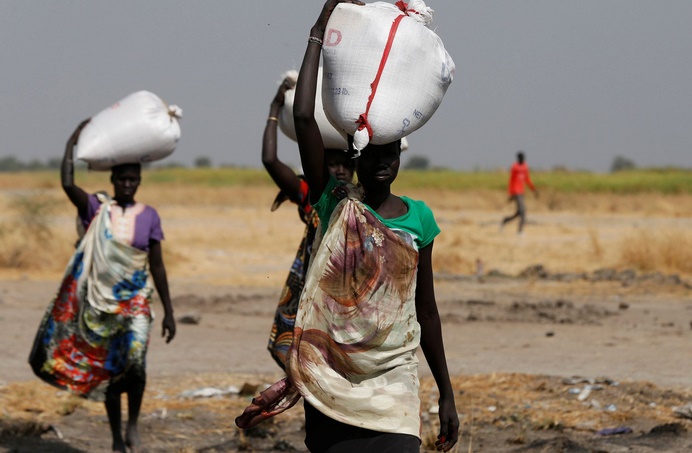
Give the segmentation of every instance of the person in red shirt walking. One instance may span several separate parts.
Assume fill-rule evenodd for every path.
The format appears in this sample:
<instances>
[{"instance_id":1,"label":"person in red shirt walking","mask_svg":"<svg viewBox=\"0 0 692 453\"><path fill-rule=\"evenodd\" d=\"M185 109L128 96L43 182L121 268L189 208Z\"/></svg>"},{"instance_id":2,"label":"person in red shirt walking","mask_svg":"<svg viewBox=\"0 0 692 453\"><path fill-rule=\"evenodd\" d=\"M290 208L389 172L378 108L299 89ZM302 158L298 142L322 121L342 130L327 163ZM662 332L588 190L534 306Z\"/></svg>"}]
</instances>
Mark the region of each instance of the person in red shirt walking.
<instances>
[{"instance_id":1,"label":"person in red shirt walking","mask_svg":"<svg viewBox=\"0 0 692 453\"><path fill-rule=\"evenodd\" d=\"M527 184L537 198L538 193L530 178L528 165L525 162L525 154L521 151L517 153L517 161L512 165L508 189L509 193L509 201L515 200L516 204L516 211L513 215L503 218L501 225L502 228L509 222L519 217L518 234L522 233L526 215L526 210L524 198L524 194L525 184Z\"/></svg>"}]
</instances>

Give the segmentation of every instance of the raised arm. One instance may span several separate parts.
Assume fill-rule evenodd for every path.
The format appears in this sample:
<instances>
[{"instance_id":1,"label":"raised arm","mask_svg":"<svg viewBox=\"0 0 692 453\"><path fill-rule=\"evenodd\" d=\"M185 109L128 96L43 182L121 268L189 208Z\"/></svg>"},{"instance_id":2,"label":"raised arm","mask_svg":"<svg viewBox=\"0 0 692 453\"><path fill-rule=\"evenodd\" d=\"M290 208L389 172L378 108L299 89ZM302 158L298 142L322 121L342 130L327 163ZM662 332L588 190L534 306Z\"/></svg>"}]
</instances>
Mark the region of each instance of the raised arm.
<instances>
[{"instance_id":1,"label":"raised arm","mask_svg":"<svg viewBox=\"0 0 692 453\"><path fill-rule=\"evenodd\" d=\"M265 168L273 180L280 189L291 196L299 193L300 187L300 180L293 170L288 166L279 160L277 153L277 131L280 111L284 103L285 92L293 86L293 81L289 79L284 79L271 103L266 125L264 130L262 146L262 162Z\"/></svg>"},{"instance_id":2,"label":"raised arm","mask_svg":"<svg viewBox=\"0 0 692 453\"><path fill-rule=\"evenodd\" d=\"M526 182L529 187L532 191L537 198L538 196L538 192L533 183L530 177L530 173L527 165L526 172Z\"/></svg>"},{"instance_id":3,"label":"raised arm","mask_svg":"<svg viewBox=\"0 0 692 453\"><path fill-rule=\"evenodd\" d=\"M88 194L74 183L74 168L73 157L74 147L77 143L82 130L88 123L91 119L87 119L80 123L68 140L66 146L64 155L61 166L61 179L62 187L70 200L77 208L80 213L86 213L88 208Z\"/></svg>"},{"instance_id":4,"label":"raised arm","mask_svg":"<svg viewBox=\"0 0 692 453\"><path fill-rule=\"evenodd\" d=\"M416 309L418 321L421 327L421 347L427 362L436 382L440 394L439 405L440 431L436 445L438 451L448 451L455 445L458 439L459 422L456 409L453 390L449 376L443 344L440 319L435 299L432 266L432 256L433 242L419 251L419 257L416 294Z\"/></svg>"},{"instance_id":5,"label":"raised arm","mask_svg":"<svg viewBox=\"0 0 692 453\"><path fill-rule=\"evenodd\" d=\"M150 240L149 257L149 265L151 274L158 294L164 309L164 318L162 324L162 337L166 336L166 343L169 343L174 337L176 333L176 327L172 305L170 298L166 271L162 255L162 250L161 241Z\"/></svg>"},{"instance_id":6,"label":"raised arm","mask_svg":"<svg viewBox=\"0 0 692 453\"><path fill-rule=\"evenodd\" d=\"M310 191L310 202L314 204L318 201L328 181L328 171L324 162L324 147L319 128L314 116L317 79L322 43L328 21L335 7L340 3L348 3L362 5L362 2L354 0L328 0L324 5L319 17L311 29L306 50L299 74L296 88L293 113L297 139L303 168Z\"/></svg>"}]
</instances>

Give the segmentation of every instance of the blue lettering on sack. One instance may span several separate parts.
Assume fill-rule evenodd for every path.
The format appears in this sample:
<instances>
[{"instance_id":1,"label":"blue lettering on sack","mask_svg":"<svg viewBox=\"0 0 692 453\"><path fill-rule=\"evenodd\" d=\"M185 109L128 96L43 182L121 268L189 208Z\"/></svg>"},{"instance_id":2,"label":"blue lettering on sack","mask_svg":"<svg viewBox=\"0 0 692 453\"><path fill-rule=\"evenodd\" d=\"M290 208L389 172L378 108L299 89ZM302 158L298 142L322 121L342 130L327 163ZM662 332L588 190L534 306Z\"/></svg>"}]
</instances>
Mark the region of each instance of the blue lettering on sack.
<instances>
[{"instance_id":1,"label":"blue lettering on sack","mask_svg":"<svg viewBox=\"0 0 692 453\"><path fill-rule=\"evenodd\" d=\"M404 118L402 121L402 127L399 132L399 134L401 137L409 126L410 126L411 122L408 118Z\"/></svg>"}]
</instances>

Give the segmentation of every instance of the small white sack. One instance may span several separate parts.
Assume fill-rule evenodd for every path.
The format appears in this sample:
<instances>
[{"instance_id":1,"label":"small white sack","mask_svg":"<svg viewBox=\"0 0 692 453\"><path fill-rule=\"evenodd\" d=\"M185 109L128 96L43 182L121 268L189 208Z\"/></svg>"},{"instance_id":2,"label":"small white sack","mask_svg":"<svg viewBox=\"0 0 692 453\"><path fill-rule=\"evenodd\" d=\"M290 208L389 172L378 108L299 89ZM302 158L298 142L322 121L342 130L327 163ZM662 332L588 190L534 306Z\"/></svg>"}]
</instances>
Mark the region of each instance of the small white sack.
<instances>
[{"instance_id":1,"label":"small white sack","mask_svg":"<svg viewBox=\"0 0 692 453\"><path fill-rule=\"evenodd\" d=\"M455 67L440 38L427 27L432 21L432 11L422 0L411 0L405 13L395 5L383 2L368 3L363 6L344 3L337 5L327 25L322 53L324 69L322 85L322 100L327 117L337 129L354 137L354 147L360 151L370 142L374 144L386 144L401 138L423 126L434 114L453 78ZM389 41L389 52L381 71L379 70ZM376 89L368 111L369 99L372 95L375 81ZM364 123L366 118L369 128L359 126Z\"/></svg>"},{"instance_id":2,"label":"small white sack","mask_svg":"<svg viewBox=\"0 0 692 453\"><path fill-rule=\"evenodd\" d=\"M326 117L322 104L321 88L322 82L322 68L320 67L318 73L316 97L315 98L315 110L314 115L322 137L323 144L326 149L337 149L346 150L348 146L346 137L336 130ZM281 131L289 138L294 141L297 141L295 130L293 115L293 109L295 94L295 88L285 91L284 103L279 115L279 126ZM288 78L297 82L298 72L294 70L285 73L283 79Z\"/></svg>"},{"instance_id":3,"label":"small white sack","mask_svg":"<svg viewBox=\"0 0 692 453\"><path fill-rule=\"evenodd\" d=\"M86 161L92 170L107 170L116 165L127 163L141 163L159 160L171 154L175 149L181 134L178 119L182 117L182 110L174 105L168 105L156 95L148 91L138 91L128 96L92 117L81 133L77 145L76 158Z\"/></svg>"}]
</instances>

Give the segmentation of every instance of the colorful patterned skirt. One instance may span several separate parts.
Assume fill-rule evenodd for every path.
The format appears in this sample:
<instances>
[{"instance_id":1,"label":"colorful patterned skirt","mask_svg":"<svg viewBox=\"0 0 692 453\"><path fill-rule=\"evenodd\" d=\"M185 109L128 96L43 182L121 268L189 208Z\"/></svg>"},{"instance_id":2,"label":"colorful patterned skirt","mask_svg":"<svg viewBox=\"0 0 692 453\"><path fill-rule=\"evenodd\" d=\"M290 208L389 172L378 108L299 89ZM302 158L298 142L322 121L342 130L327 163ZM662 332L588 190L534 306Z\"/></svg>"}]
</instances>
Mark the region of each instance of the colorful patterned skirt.
<instances>
[{"instance_id":1,"label":"colorful patterned skirt","mask_svg":"<svg viewBox=\"0 0 692 453\"><path fill-rule=\"evenodd\" d=\"M153 290L148 283L147 253L133 248L114 239L111 233L108 209L102 209L93 222L69 263L57 294L48 307L41 321L28 361L36 375L48 383L90 399L103 400L110 384L133 374L143 378L145 373L145 359L153 315L150 308L150 298Z\"/></svg>"},{"instance_id":2,"label":"colorful patterned skirt","mask_svg":"<svg viewBox=\"0 0 692 453\"><path fill-rule=\"evenodd\" d=\"M293 331L301 293L305 284L305 276L307 272L313 242L319 226L319 218L313 210L307 217L305 231L292 266L290 270L277 307L267 348L274 359L281 368L285 370L286 356L293 339Z\"/></svg>"}]
</instances>

